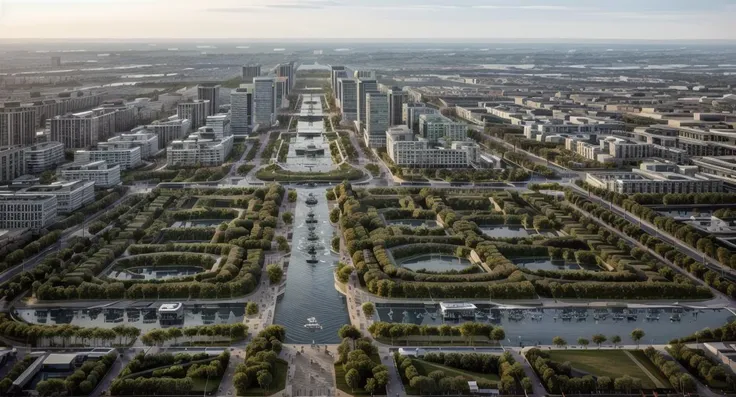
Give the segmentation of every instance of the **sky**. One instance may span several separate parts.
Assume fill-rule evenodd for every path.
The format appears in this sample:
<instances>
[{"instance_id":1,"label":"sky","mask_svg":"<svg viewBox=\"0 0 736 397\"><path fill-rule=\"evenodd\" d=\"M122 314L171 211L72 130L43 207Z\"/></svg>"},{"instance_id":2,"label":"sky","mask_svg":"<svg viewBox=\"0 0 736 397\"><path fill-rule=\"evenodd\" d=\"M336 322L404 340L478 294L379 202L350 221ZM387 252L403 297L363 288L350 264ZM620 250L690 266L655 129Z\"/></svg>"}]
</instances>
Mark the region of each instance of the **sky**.
<instances>
[{"instance_id":1,"label":"sky","mask_svg":"<svg viewBox=\"0 0 736 397\"><path fill-rule=\"evenodd\" d=\"M257 39L349 39L353 38L374 39L454 39L473 38L496 39L578 39L669 40L736 40L736 0L401 0L0 0L0 39L37 38L81 38L142 39L146 38Z\"/></svg>"}]
</instances>

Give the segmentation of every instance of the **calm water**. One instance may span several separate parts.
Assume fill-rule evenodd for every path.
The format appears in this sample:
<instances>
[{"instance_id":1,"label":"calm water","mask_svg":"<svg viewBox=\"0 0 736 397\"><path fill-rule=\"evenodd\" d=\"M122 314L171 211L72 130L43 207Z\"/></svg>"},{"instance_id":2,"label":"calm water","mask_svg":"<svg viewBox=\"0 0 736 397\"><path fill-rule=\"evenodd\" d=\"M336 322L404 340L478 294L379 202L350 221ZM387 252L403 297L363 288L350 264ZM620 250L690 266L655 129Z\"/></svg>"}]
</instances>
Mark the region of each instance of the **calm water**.
<instances>
[{"instance_id":1,"label":"calm water","mask_svg":"<svg viewBox=\"0 0 736 397\"><path fill-rule=\"evenodd\" d=\"M183 320L177 322L173 324L167 322L161 323L156 312L159 305L140 302L133 307L123 308L71 309L24 309L16 310L16 314L25 321L29 323L48 324L70 324L88 327L97 327L112 328L121 324L134 326L144 331L173 325L180 326L187 326L221 324L229 324L242 322L245 312L245 304L229 304L211 305L196 307L185 307Z\"/></svg>"},{"instance_id":2,"label":"calm water","mask_svg":"<svg viewBox=\"0 0 736 397\"><path fill-rule=\"evenodd\" d=\"M201 228L208 227L218 226L222 223L226 223L230 220L193 220L191 221L179 221L174 223L171 227L189 228L190 227L203 227Z\"/></svg>"},{"instance_id":3,"label":"calm water","mask_svg":"<svg viewBox=\"0 0 736 397\"><path fill-rule=\"evenodd\" d=\"M433 220L409 219L397 219L395 220L387 220L386 223L388 225L401 225L413 227L423 227L421 226L432 228L437 227L437 222Z\"/></svg>"},{"instance_id":4,"label":"calm water","mask_svg":"<svg viewBox=\"0 0 736 397\"><path fill-rule=\"evenodd\" d=\"M620 335L625 343L631 343L629 335L634 328L641 328L647 334L641 343L665 343L674 338L689 335L706 327L717 328L735 317L730 311L723 309L710 309L700 310L663 308L655 309L651 312L647 309L629 309L636 314L636 318L627 319L625 308L609 309L605 317L596 313L594 309L530 309L518 310L493 308L488 304L477 304L480 315L477 319L451 320L446 323L453 325L466 321L489 322L503 327L509 340L515 345L521 343L528 345L537 343L550 344L553 337L558 336L565 338L569 344L574 344L578 337L590 338L593 334L601 333L607 336ZM427 308L420 304L385 304L377 303L377 316L381 321L401 323L401 322L432 325L438 325L443 323L436 306ZM679 321L671 321L670 317L674 314L673 310L681 312ZM572 318L565 320L561 319L568 316ZM579 318L575 318L575 313L579 313ZM614 320L614 315L622 318ZM588 315L582 318L583 312Z\"/></svg>"},{"instance_id":5,"label":"calm water","mask_svg":"<svg viewBox=\"0 0 736 397\"><path fill-rule=\"evenodd\" d=\"M574 262L566 262L563 260L553 260L549 258L527 258L523 259L512 259L512 262L518 266L531 270L580 270L601 271L597 266L586 266L584 267Z\"/></svg>"},{"instance_id":6,"label":"calm water","mask_svg":"<svg viewBox=\"0 0 736 397\"><path fill-rule=\"evenodd\" d=\"M204 272L204 268L197 266L167 266L165 267L137 267L125 269L113 269L108 275L108 277L120 280L143 280L166 279L193 275Z\"/></svg>"},{"instance_id":7,"label":"calm water","mask_svg":"<svg viewBox=\"0 0 736 397\"><path fill-rule=\"evenodd\" d=\"M528 230L521 227L499 226L493 226L491 227L481 227L481 231L488 236L494 238L507 238L522 237L526 237L537 234L533 229Z\"/></svg>"},{"instance_id":8,"label":"calm water","mask_svg":"<svg viewBox=\"0 0 736 397\"><path fill-rule=\"evenodd\" d=\"M422 269L436 272L454 270L462 270L472 265L471 262L466 259L448 255L430 254L425 254L418 256L412 257L405 260L398 260L399 266L415 271Z\"/></svg>"},{"instance_id":9,"label":"calm water","mask_svg":"<svg viewBox=\"0 0 736 397\"><path fill-rule=\"evenodd\" d=\"M285 294L279 299L276 309L274 322L287 327L287 343L340 343L336 332L341 326L350 322L344 296L337 292L334 286L334 266L338 259L329 249L334 229L329 222L328 206L322 189L297 189L298 197L294 224L293 247L290 258ZM304 222L311 207L318 222L315 231L320 238L315 242L308 241L308 225ZM317 256L319 263L309 264L305 261L310 257L305 250L312 243L318 244ZM307 330L304 326L310 317L315 317L318 323L322 325L323 329L314 331ZM310 207L304 203L310 191L320 200L317 205Z\"/></svg>"}]
</instances>

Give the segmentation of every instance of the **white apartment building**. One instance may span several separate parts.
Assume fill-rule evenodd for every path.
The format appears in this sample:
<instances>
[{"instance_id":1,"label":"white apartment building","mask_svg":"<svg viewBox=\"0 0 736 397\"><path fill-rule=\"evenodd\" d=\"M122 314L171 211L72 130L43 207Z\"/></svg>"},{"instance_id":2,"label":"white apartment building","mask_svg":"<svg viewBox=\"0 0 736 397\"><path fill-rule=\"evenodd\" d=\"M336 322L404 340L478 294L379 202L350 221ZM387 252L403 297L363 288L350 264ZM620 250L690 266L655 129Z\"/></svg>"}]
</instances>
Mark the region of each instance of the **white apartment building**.
<instances>
[{"instance_id":1,"label":"white apartment building","mask_svg":"<svg viewBox=\"0 0 736 397\"><path fill-rule=\"evenodd\" d=\"M108 165L106 161L95 161L86 163L74 163L64 167L60 172L63 179L70 180L86 180L95 182L95 187L100 188L106 188L118 185L121 181L121 167L118 165Z\"/></svg>"},{"instance_id":2,"label":"white apartment building","mask_svg":"<svg viewBox=\"0 0 736 397\"><path fill-rule=\"evenodd\" d=\"M140 130L129 134L121 134L111 138L106 142L101 142L97 144L98 148L107 150L128 149L137 147L140 148L140 155L142 159L146 159L155 155L159 150L159 144L158 137L156 134Z\"/></svg>"},{"instance_id":3,"label":"white apartment building","mask_svg":"<svg viewBox=\"0 0 736 397\"><path fill-rule=\"evenodd\" d=\"M57 211L61 214L68 214L90 203L94 202L95 196L94 190L95 182L86 180L78 180L76 181L61 181L46 185L36 185L22 189L16 193L21 193L39 195L54 195L57 199Z\"/></svg>"},{"instance_id":4,"label":"white apartment building","mask_svg":"<svg viewBox=\"0 0 736 397\"><path fill-rule=\"evenodd\" d=\"M596 134L609 133L616 130L624 130L623 124L618 122L613 122L581 123L573 123L557 119L553 119L535 123L529 123L524 126L524 134L527 139L541 140L537 137L542 136L560 134Z\"/></svg>"},{"instance_id":5,"label":"white apartment building","mask_svg":"<svg viewBox=\"0 0 736 397\"><path fill-rule=\"evenodd\" d=\"M219 114L208 116L206 122L206 127L211 128L214 133L217 139L222 139L224 136L231 135L231 122L230 115L226 113L219 113Z\"/></svg>"},{"instance_id":6,"label":"white apartment building","mask_svg":"<svg viewBox=\"0 0 736 397\"><path fill-rule=\"evenodd\" d=\"M357 81L349 78L342 78L337 80L338 82L338 88L342 115L342 119L347 122L352 121L356 121L358 116L357 85Z\"/></svg>"},{"instance_id":7,"label":"white apartment building","mask_svg":"<svg viewBox=\"0 0 736 397\"><path fill-rule=\"evenodd\" d=\"M25 154L26 172L32 174L36 174L53 169L64 162L65 157L63 144L59 142L44 142L25 148Z\"/></svg>"},{"instance_id":8,"label":"white apartment building","mask_svg":"<svg viewBox=\"0 0 736 397\"><path fill-rule=\"evenodd\" d=\"M90 150L76 151L74 155L74 163L83 163L99 161L105 161L110 165L119 165L122 171L132 169L138 167L141 163L141 147L119 148L112 146L102 146L95 150Z\"/></svg>"},{"instance_id":9,"label":"white apartment building","mask_svg":"<svg viewBox=\"0 0 736 397\"><path fill-rule=\"evenodd\" d=\"M364 139L367 146L374 148L385 147L386 143L386 132L389 126L389 109L388 96L385 94L371 92L366 94L366 126L364 132Z\"/></svg>"},{"instance_id":10,"label":"white apartment building","mask_svg":"<svg viewBox=\"0 0 736 397\"><path fill-rule=\"evenodd\" d=\"M26 173L25 149L20 145L16 146L0 148L0 181L10 181Z\"/></svg>"},{"instance_id":11,"label":"white apartment building","mask_svg":"<svg viewBox=\"0 0 736 397\"><path fill-rule=\"evenodd\" d=\"M467 139L467 125L463 123L457 123L446 117L439 114L424 114L419 116L419 132L420 136L426 139L431 143L435 143L446 140L453 141L462 141Z\"/></svg>"},{"instance_id":12,"label":"white apartment building","mask_svg":"<svg viewBox=\"0 0 736 397\"><path fill-rule=\"evenodd\" d=\"M231 91L231 118L230 122L232 135L243 136L249 133L253 124L253 91L254 89L252 84L241 85L241 87Z\"/></svg>"},{"instance_id":13,"label":"white apartment building","mask_svg":"<svg viewBox=\"0 0 736 397\"><path fill-rule=\"evenodd\" d=\"M173 116L169 120L160 122L155 122L151 124L134 128L131 132L133 134L144 133L148 133L157 135L158 141L158 150L165 149L171 141L181 139L186 136L187 136L191 129L191 122L187 119L179 119L178 116Z\"/></svg>"},{"instance_id":14,"label":"white apartment building","mask_svg":"<svg viewBox=\"0 0 736 397\"><path fill-rule=\"evenodd\" d=\"M232 149L234 138L231 134L221 139L216 138L214 132L207 127L203 127L196 133L192 134L184 140L173 141L167 149L167 164L170 166L218 166L223 164Z\"/></svg>"},{"instance_id":15,"label":"white apartment building","mask_svg":"<svg viewBox=\"0 0 736 397\"><path fill-rule=\"evenodd\" d=\"M17 106L9 107L6 103L6 107L0 109L0 147L20 145L26 146L35 143L37 113L35 108L31 107L23 107Z\"/></svg>"},{"instance_id":16,"label":"white apartment building","mask_svg":"<svg viewBox=\"0 0 736 397\"><path fill-rule=\"evenodd\" d=\"M480 147L474 142L469 141L461 142L453 142L450 148L440 147L433 147L426 139L414 140L413 132L406 126L390 127L386 134L386 146L388 155L397 166L415 168L467 168L480 160Z\"/></svg>"},{"instance_id":17,"label":"white apartment building","mask_svg":"<svg viewBox=\"0 0 736 397\"><path fill-rule=\"evenodd\" d=\"M254 91L253 104L254 102L253 123L255 124L259 124L265 127L270 127L275 121L274 97L275 79L272 77L257 77L253 79Z\"/></svg>"},{"instance_id":18,"label":"white apartment building","mask_svg":"<svg viewBox=\"0 0 736 397\"><path fill-rule=\"evenodd\" d=\"M723 188L723 181L709 178L702 174L697 173L697 166L680 166L671 163L655 162L643 162L639 169L635 169L631 172L615 173L586 173L586 182L593 186L624 194L649 193L696 193L721 192Z\"/></svg>"},{"instance_id":19,"label":"white apartment building","mask_svg":"<svg viewBox=\"0 0 736 397\"><path fill-rule=\"evenodd\" d=\"M736 185L736 156L720 156L716 157L700 157L692 159L693 164L697 166L699 170L699 172L713 179L719 179L732 185Z\"/></svg>"},{"instance_id":20,"label":"white apartment building","mask_svg":"<svg viewBox=\"0 0 736 397\"><path fill-rule=\"evenodd\" d=\"M177 106L177 113L178 119L185 120L189 120L191 124L191 128L196 130L200 127L205 125L207 116L209 116L210 104L209 100L195 100L190 102L180 103Z\"/></svg>"},{"instance_id":21,"label":"white apartment building","mask_svg":"<svg viewBox=\"0 0 736 397\"><path fill-rule=\"evenodd\" d=\"M0 192L0 229L27 229L40 230L53 224L57 215L57 209L58 205L56 196L47 194L31 194L4 192Z\"/></svg>"}]
</instances>

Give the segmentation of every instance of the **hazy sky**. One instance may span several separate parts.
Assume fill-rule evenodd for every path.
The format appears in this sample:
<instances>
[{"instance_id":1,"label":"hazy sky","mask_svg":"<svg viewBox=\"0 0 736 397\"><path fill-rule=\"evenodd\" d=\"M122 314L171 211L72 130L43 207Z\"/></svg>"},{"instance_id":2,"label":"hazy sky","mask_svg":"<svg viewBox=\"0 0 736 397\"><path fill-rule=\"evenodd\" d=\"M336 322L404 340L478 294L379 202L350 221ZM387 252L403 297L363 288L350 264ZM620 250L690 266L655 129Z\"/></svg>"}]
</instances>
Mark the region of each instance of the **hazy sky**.
<instances>
[{"instance_id":1,"label":"hazy sky","mask_svg":"<svg viewBox=\"0 0 736 397\"><path fill-rule=\"evenodd\" d=\"M556 38L601 39L736 39L736 0L406 0L0 0L0 38L329 38Z\"/></svg>"}]
</instances>

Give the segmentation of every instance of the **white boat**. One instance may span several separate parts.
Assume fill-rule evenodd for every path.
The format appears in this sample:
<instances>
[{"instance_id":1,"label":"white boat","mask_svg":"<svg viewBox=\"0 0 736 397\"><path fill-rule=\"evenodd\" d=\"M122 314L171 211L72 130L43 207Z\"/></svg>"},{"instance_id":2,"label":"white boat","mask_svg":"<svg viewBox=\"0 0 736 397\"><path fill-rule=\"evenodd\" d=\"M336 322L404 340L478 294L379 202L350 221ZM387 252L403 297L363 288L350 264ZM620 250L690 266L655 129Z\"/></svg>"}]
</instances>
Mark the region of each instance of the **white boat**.
<instances>
[{"instance_id":1,"label":"white boat","mask_svg":"<svg viewBox=\"0 0 736 397\"><path fill-rule=\"evenodd\" d=\"M307 324L304 325L305 328L311 330L323 329L323 328L317 321L315 317L311 317L307 319Z\"/></svg>"}]
</instances>

